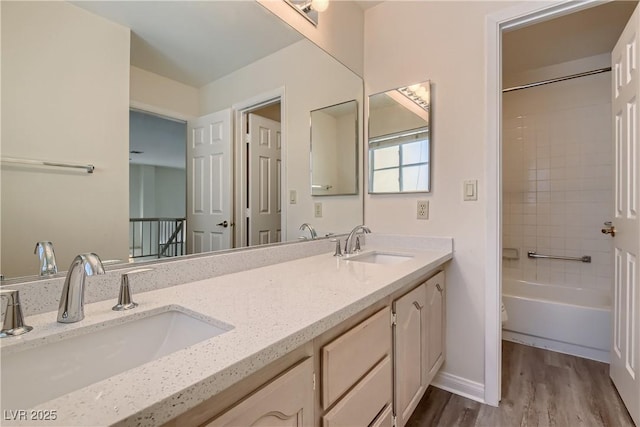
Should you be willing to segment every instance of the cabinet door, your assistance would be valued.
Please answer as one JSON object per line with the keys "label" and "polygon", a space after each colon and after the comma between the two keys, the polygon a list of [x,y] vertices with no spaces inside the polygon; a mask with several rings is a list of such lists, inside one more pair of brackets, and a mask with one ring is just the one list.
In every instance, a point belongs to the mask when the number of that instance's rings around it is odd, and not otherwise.
{"label": "cabinet door", "polygon": [[245,427],[250,426],[277,427],[281,426],[302,427],[313,426],[313,367],[312,358],[307,358],[268,383],[225,413],[206,424],[207,427],[220,426],[240,426]]}
{"label": "cabinet door", "polygon": [[425,355],[425,388],[431,382],[444,362],[445,316],[445,289],[444,272],[441,272],[426,282],[426,314],[425,318],[426,322],[425,329],[427,332],[427,343]]}
{"label": "cabinet door", "polygon": [[391,405],[387,405],[374,421],[369,427],[393,427],[393,416],[392,409]]}
{"label": "cabinet door", "polygon": [[421,285],[394,302],[394,311],[396,315],[396,323],[394,329],[394,367],[395,371],[394,384],[394,404],[398,427],[403,427],[422,397],[426,388],[424,376],[426,372],[424,361],[424,355],[427,342],[427,335],[425,329],[426,321],[425,317],[426,313],[426,289],[425,285]]}

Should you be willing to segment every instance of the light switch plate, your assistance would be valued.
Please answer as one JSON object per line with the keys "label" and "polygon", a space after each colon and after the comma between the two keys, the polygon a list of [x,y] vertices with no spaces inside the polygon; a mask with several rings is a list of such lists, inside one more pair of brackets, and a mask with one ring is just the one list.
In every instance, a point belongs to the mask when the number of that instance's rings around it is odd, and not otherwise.
{"label": "light switch plate", "polygon": [[477,192],[477,180],[466,180],[463,184],[463,197],[464,201],[477,201],[478,197]]}
{"label": "light switch plate", "polygon": [[321,202],[318,202],[314,203],[314,214],[316,218],[321,218],[322,216],[322,204]]}
{"label": "light switch plate", "polygon": [[292,204],[296,204],[297,202],[297,194],[296,190],[290,190],[289,193],[289,203]]}

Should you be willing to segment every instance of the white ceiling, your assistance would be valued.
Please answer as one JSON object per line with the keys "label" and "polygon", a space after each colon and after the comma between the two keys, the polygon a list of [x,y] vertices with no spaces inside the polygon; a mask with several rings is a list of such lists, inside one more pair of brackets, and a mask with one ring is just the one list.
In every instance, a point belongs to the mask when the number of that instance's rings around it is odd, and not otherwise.
{"label": "white ceiling", "polygon": [[503,37],[503,72],[507,74],[520,72],[605,53],[610,52],[634,9],[638,1],[613,1],[608,3],[544,22],[505,33]]}
{"label": "white ceiling", "polygon": [[131,63],[135,66],[197,88],[220,78],[302,39],[301,35],[255,1],[74,1],[75,5],[131,29]]}
{"label": "white ceiling", "polygon": [[355,114],[357,111],[357,101],[348,101],[343,103],[323,108],[318,110],[312,111],[312,113],[318,111],[333,117],[335,118],[339,118],[346,115]]}

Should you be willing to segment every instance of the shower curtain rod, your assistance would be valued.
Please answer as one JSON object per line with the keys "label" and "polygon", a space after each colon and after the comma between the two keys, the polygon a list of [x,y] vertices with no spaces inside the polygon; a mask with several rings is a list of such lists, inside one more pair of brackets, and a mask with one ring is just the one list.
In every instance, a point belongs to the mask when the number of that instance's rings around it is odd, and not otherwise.
{"label": "shower curtain rod", "polygon": [[610,67],[606,67],[598,69],[580,73],[562,77],[550,79],[518,86],[507,88],[502,90],[503,93],[530,88],[553,83],[559,82],[576,78],[588,76],[602,73],[611,71],[613,69]]}

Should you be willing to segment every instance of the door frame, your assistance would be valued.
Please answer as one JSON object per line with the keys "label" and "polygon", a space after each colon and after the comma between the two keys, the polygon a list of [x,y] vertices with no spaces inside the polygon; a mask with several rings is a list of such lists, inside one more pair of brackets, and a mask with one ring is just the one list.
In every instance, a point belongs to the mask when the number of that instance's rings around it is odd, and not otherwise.
{"label": "door frame", "polygon": [[485,274],[485,320],[484,403],[497,407],[501,398],[502,354],[501,302],[502,294],[502,169],[502,52],[501,35],[503,31],[514,29],[538,23],[606,3],[611,0],[587,0],[575,2],[564,0],[529,2],[510,7],[487,15],[485,37],[486,56],[485,71],[486,128],[485,133],[487,197],[486,249],[487,257],[487,266]]}
{"label": "door frame", "polygon": [[233,238],[234,248],[246,247],[247,230],[245,224],[247,215],[241,202],[248,197],[246,188],[247,156],[246,145],[243,138],[244,134],[243,129],[246,123],[248,114],[260,108],[279,102],[281,111],[281,159],[282,165],[281,174],[281,241],[287,241],[286,221],[287,217],[287,206],[285,194],[287,187],[287,145],[285,88],[281,87],[258,95],[238,103],[233,104],[232,109],[234,113],[233,133],[234,157],[233,165],[234,169],[233,176],[233,201],[234,217]]}
{"label": "door frame", "polygon": [[[185,123],[185,159],[185,201],[184,199],[185,218],[188,211],[188,201],[187,203],[189,189],[187,183],[186,170],[188,158],[187,159],[188,131],[188,123],[196,118],[195,117],[172,110],[133,100],[130,100],[129,105],[129,111],[134,110],[158,116],[165,119]],[[182,255],[186,255],[187,247],[187,234],[188,224],[183,228],[184,254]],[[129,217],[130,215],[130,207],[128,206]]]}

